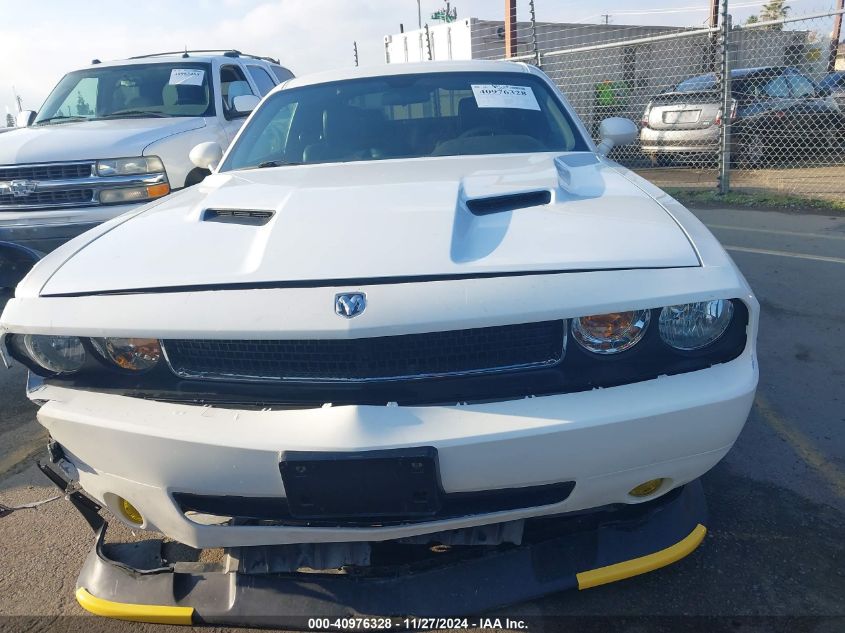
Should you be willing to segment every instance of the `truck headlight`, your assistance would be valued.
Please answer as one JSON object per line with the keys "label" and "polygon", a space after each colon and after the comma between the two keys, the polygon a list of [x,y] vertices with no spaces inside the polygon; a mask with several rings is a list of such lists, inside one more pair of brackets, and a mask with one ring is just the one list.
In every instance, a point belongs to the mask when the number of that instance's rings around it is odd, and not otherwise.
{"label": "truck headlight", "polygon": [[133,175],[155,173],[164,173],[164,166],[160,158],[154,156],[142,157],[136,157],[124,158],[101,160],[97,162],[97,174],[102,177],[126,175]]}
{"label": "truck headlight", "polygon": [[157,365],[161,357],[161,347],[157,339],[147,338],[116,338],[93,338],[91,341],[96,350],[107,360],[122,369],[134,372],[141,372],[151,369]]}
{"label": "truck headlight", "polygon": [[109,189],[100,191],[99,200],[101,204],[113,204],[133,202],[140,202],[160,197],[166,195],[171,191],[168,183],[146,186]]}
{"label": "truck headlight", "polygon": [[686,351],[691,351],[703,348],[713,343],[723,335],[730,324],[734,310],[731,300],[719,300],[700,302],[663,307],[659,317],[659,332],[662,340],[675,349]]}
{"label": "truck headlight", "polygon": [[55,374],[71,374],[77,372],[85,365],[87,355],[81,340],[77,337],[30,334],[14,336],[12,342],[18,354],[29,358],[46,371]]}
{"label": "truck headlight", "polygon": [[650,321],[650,310],[636,310],[575,318],[571,321],[573,338],[585,349],[596,354],[612,354],[622,352],[636,345],[643,337]]}

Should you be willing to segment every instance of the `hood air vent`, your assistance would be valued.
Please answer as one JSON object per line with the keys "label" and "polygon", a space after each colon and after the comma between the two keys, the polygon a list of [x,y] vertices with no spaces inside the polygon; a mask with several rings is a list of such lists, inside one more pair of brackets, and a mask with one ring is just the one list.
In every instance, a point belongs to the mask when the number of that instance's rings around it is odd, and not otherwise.
{"label": "hood air vent", "polygon": [[547,205],[551,200],[551,191],[543,190],[474,199],[467,200],[466,203],[468,209],[475,215],[484,215],[515,210],[528,207]]}
{"label": "hood air vent", "polygon": [[238,209],[206,209],[203,215],[203,221],[255,226],[265,225],[274,215],[274,211],[262,210]]}

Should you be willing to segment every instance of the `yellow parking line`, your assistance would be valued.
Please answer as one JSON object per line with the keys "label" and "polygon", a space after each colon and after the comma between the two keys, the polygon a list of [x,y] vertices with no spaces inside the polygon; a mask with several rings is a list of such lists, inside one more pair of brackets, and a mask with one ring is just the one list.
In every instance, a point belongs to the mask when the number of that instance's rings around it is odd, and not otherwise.
{"label": "yellow parking line", "polygon": [[761,249],[728,245],[722,245],[726,250],[731,251],[768,255],[793,258],[820,261],[845,264],[845,258],[840,258],[782,251]]}
{"label": "yellow parking line", "polygon": [[771,234],[788,236],[812,238],[832,239],[837,240],[845,240],[845,235],[832,235],[816,233],[803,232],[799,232],[784,230],[767,229],[750,227],[742,227],[729,225],[711,224],[706,224],[707,228],[715,229],[730,230],[750,232],[754,232]]}
{"label": "yellow parking line", "polygon": [[801,459],[805,461],[832,489],[838,496],[845,497],[845,475],[818,450],[811,441],[780,415],[770,404],[765,397],[758,393],[755,399],[755,407],[763,419],[780,437],[788,442]]}

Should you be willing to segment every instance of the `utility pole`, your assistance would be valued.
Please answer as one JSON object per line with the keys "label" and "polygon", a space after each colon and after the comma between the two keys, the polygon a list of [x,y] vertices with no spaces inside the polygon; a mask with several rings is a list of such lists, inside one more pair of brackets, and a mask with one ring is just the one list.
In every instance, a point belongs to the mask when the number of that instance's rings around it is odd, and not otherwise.
{"label": "utility pole", "polygon": [[12,89],[12,90],[14,97],[14,98],[19,114],[22,110],[22,99],[18,93],[17,93],[15,88],[13,84]]}
{"label": "utility pole", "polygon": [[721,33],[720,42],[722,54],[719,72],[722,90],[720,150],[721,152],[719,168],[718,191],[723,195],[729,192],[730,186],[731,138],[732,85],[731,78],[732,59],[731,28],[731,17],[728,11],[728,0],[721,0],[722,4],[721,11]]}
{"label": "utility pole", "polygon": [[838,51],[839,41],[841,36],[842,16],[841,10],[842,11],[845,4],[845,0],[838,0],[836,9],[840,12],[835,15],[833,29],[831,34],[829,58],[828,63],[828,72],[833,72],[835,69],[835,64]]}
{"label": "utility pole", "polygon": [[610,23],[610,18],[613,17],[609,14],[602,14],[601,16],[603,19],[604,24],[607,25]]}
{"label": "utility pole", "polygon": [[[704,65],[703,72],[717,72],[717,51],[719,36],[718,32],[711,32],[709,36],[709,45],[707,55],[707,59]],[[718,28],[720,15],[719,0],[710,0],[709,28],[713,29]]]}
{"label": "utility pole", "polygon": [[505,58],[515,57],[517,54],[517,24],[516,20],[517,10],[517,0],[505,0],[505,24],[504,28],[505,40]]}
{"label": "utility pole", "polygon": [[357,41],[353,41],[354,66],[355,64],[356,68],[359,64],[358,52],[357,45]]}

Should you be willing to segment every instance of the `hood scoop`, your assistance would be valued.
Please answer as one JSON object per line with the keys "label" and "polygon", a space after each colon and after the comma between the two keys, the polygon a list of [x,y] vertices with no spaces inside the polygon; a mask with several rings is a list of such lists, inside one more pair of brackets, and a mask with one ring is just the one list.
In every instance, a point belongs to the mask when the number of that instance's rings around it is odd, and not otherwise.
{"label": "hood scoop", "polygon": [[202,216],[202,221],[252,226],[261,226],[266,225],[276,212],[268,210],[240,209],[206,209]]}
{"label": "hood scoop", "polygon": [[547,205],[551,202],[551,193],[547,190],[540,190],[472,199],[466,200],[466,206],[473,215],[479,216],[510,211],[523,208]]}

